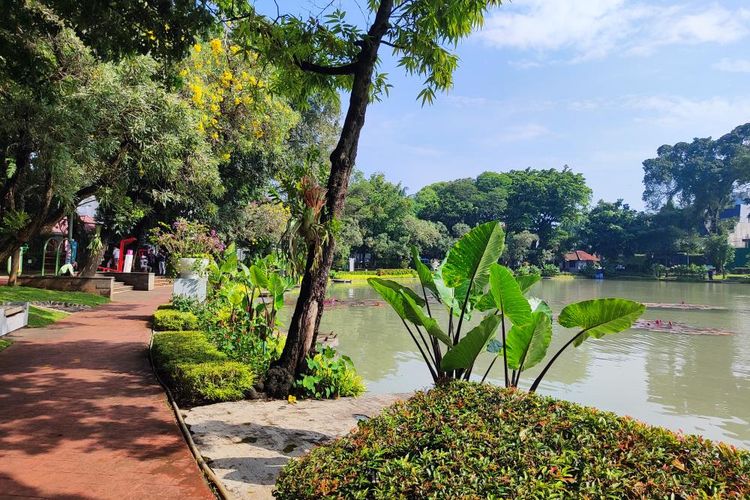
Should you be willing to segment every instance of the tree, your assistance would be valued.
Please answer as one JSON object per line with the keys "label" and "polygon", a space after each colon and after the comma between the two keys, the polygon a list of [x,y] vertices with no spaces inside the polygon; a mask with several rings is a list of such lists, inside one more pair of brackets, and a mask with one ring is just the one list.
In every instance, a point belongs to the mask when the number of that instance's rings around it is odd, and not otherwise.
{"label": "tree", "polygon": [[[0,126],[0,166],[3,182],[0,204],[0,261],[17,252],[21,245],[74,210],[79,201],[96,194],[104,205],[120,200],[131,186],[150,186],[146,196],[163,201],[174,199],[175,184],[189,185],[193,198],[218,186],[218,176],[204,140],[198,133],[196,116],[181,99],[169,93],[155,77],[157,65],[152,59],[142,56],[115,63],[98,63],[77,37],[50,10],[30,3],[3,20],[4,29],[0,31],[0,54],[7,63],[0,70],[0,110],[5,118]],[[14,44],[22,48],[23,58],[8,58],[7,52]]]}
{"label": "tree", "polygon": [[584,246],[608,260],[615,260],[622,256],[626,257],[631,256],[635,253],[638,234],[642,221],[637,211],[630,208],[621,198],[614,203],[601,200],[591,209],[581,230],[581,238]]}
{"label": "tree", "polygon": [[726,277],[726,265],[734,261],[735,255],[735,249],[730,245],[727,233],[723,232],[718,234],[708,236],[705,240],[704,245],[704,254],[706,258],[716,269],[720,273]]}
{"label": "tree", "polygon": [[[367,2],[373,19],[365,31],[348,21],[346,13],[340,10],[329,12],[324,19],[312,18],[306,20],[294,15],[280,13],[273,19],[258,14],[251,4],[226,0],[216,2],[236,24],[237,34],[245,37],[247,47],[253,47],[279,67],[288,94],[308,95],[311,91],[324,92],[333,97],[339,88],[349,92],[349,102],[338,142],[330,157],[331,168],[325,194],[325,209],[321,208],[316,214],[322,227],[330,229],[331,222],[341,217],[346,199],[349,178],[355,163],[359,139],[368,106],[372,99],[388,88],[385,74],[376,74],[382,44],[390,47],[400,66],[408,72],[425,78],[425,85],[419,95],[424,103],[432,102],[437,92],[450,87],[458,58],[448,49],[482,23],[484,14],[490,5],[499,5],[500,0],[453,0],[448,4],[431,0],[386,0]],[[329,273],[335,254],[335,238],[327,237],[311,243],[299,297],[290,325],[285,349],[268,378],[278,382],[270,391],[279,396],[286,396],[294,376],[304,370],[306,357],[315,344]]]}
{"label": "tree", "polygon": [[510,232],[530,231],[540,237],[540,248],[546,248],[553,236],[554,229],[565,222],[574,221],[581,215],[588,204],[592,190],[587,186],[583,175],[574,173],[567,165],[562,170],[551,169],[543,170],[534,170],[530,169],[511,171],[507,173],[510,179],[508,206],[504,220]]}
{"label": "tree", "polygon": [[747,145],[750,140],[750,123],[736,128],[731,132],[715,140],[711,138],[696,138],[691,143],[681,142],[674,145],[663,145],[658,149],[656,158],[648,159],[643,162],[645,191],[643,197],[649,207],[655,210],[670,202],[678,207],[692,209],[706,230],[712,234],[718,234],[721,230],[720,225],[721,213],[732,200],[732,194],[735,189],[750,182],[750,150]]}
{"label": "tree", "polygon": [[516,233],[511,233],[507,235],[505,249],[503,257],[510,267],[515,268],[519,267],[526,260],[534,245],[538,244],[539,240],[538,236],[526,230]]}

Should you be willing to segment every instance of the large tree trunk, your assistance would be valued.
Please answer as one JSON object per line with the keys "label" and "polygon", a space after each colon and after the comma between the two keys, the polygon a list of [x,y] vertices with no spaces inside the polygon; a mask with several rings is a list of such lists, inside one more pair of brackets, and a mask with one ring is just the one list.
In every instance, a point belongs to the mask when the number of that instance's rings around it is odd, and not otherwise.
{"label": "large tree trunk", "polygon": [[[327,226],[342,213],[348,189],[349,179],[355,162],[360,134],[365,122],[365,116],[370,96],[374,69],[381,40],[388,28],[388,21],[394,0],[382,0],[374,21],[362,45],[355,71],[349,105],[338,143],[331,156],[331,169],[327,185],[326,208],[321,217],[321,223]],[[306,367],[306,357],[315,344],[326,292],[329,273],[334,259],[335,241],[330,236],[324,244],[320,259],[316,263],[315,248],[308,249],[308,256],[300,292],[289,328],[284,349],[280,358],[269,371],[266,381],[266,393],[276,397],[286,397],[294,380]]]}

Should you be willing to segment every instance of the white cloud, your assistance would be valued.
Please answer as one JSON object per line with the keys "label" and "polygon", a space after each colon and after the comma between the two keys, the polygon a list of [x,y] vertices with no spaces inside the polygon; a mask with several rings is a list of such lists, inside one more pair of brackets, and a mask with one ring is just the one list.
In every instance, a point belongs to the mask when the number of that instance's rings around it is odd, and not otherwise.
{"label": "white cloud", "polygon": [[656,5],[651,2],[618,0],[520,0],[510,6],[502,6],[486,20],[485,28],[477,35],[485,42],[496,47],[535,51],[541,53],[566,50],[573,52],[572,61],[579,61],[600,58],[615,52],[627,54],[647,54],[662,45],[714,43],[725,44],[740,40],[750,34],[750,10],[742,9],[731,10],[716,4],[705,6],[698,3],[688,5],[683,2],[672,5]]}
{"label": "white cloud", "polygon": [[750,73],[750,59],[735,59],[723,58],[717,63],[713,67],[720,71],[738,73]]}

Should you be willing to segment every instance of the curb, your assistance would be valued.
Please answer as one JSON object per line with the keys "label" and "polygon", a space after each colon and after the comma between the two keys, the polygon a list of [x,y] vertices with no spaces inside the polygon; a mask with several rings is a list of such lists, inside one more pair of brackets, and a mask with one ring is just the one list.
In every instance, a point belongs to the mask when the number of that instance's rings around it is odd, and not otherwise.
{"label": "curb", "polygon": [[155,378],[164,390],[166,394],[184,439],[199,467],[208,481],[217,498],[221,500],[230,500],[233,498],[231,494],[223,485],[220,480],[203,458],[193,439],[191,434],[182,416],[181,411],[175,400],[171,391],[158,374],[152,358],[152,350],[154,331],[152,328],[148,348],[148,356],[150,365]]}

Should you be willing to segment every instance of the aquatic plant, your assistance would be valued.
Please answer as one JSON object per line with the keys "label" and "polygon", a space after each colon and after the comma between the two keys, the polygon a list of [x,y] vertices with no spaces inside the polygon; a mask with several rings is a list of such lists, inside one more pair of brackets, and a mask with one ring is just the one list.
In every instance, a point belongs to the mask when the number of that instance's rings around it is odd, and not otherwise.
{"label": "aquatic plant", "polygon": [[[397,313],[417,347],[435,382],[453,379],[470,379],[477,358],[486,349],[494,358],[480,380],[484,381],[497,360],[502,360],[505,387],[517,387],[522,372],[542,362],[545,358],[551,341],[553,317],[551,308],[541,299],[525,295],[540,278],[538,274],[515,276],[511,270],[498,263],[504,244],[504,232],[499,222],[490,222],[475,227],[457,241],[440,267],[433,273],[420,259],[416,249],[412,249],[414,265],[420,280],[421,293],[394,281],[373,277],[367,281]],[[560,326],[578,330],[549,360],[531,386],[530,391],[534,392],[551,366],[570,345],[578,346],[588,338],[598,338],[628,329],[646,308],[641,303],[619,298],[604,298],[570,304],[563,309],[558,319]],[[448,326],[444,329],[433,316],[434,300],[448,311]],[[485,313],[480,322],[466,332],[467,323],[475,313]],[[500,338],[495,337],[499,328]]]}

